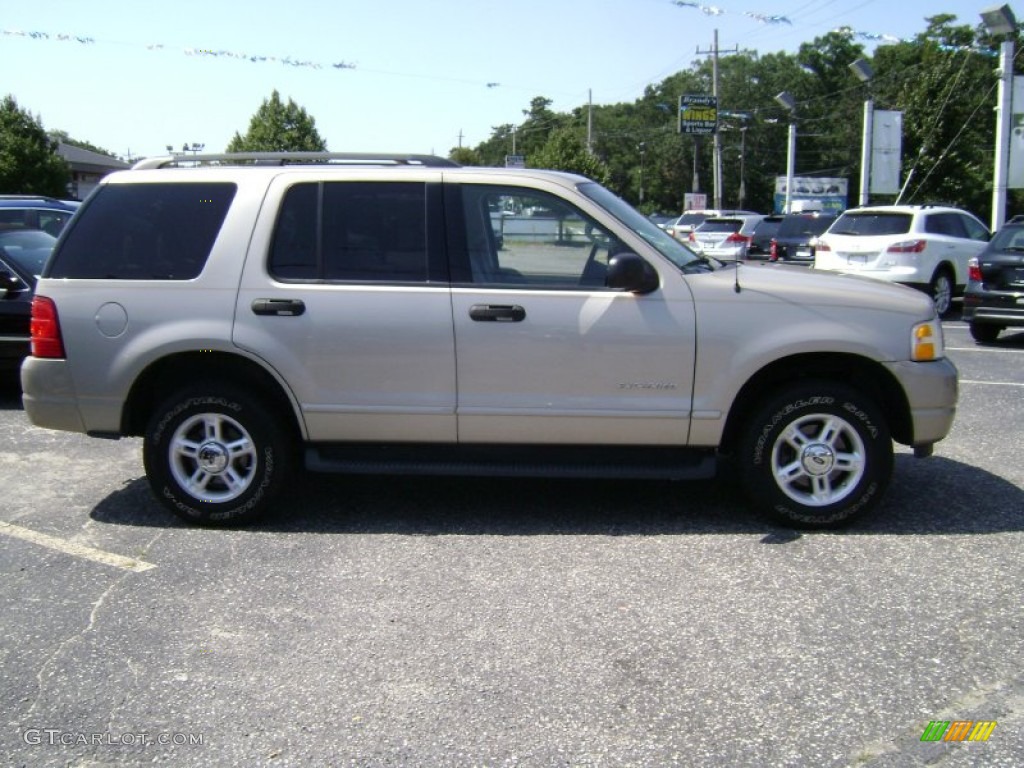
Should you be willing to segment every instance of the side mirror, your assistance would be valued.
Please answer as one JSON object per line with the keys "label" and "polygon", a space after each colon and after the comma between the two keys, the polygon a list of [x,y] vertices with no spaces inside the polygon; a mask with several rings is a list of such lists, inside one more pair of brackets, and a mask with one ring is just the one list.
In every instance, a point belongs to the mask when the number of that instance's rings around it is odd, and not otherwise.
{"label": "side mirror", "polygon": [[649,263],[635,253],[623,253],[613,256],[609,261],[606,276],[606,283],[608,287],[639,294],[647,294],[659,288],[659,281],[657,273]]}

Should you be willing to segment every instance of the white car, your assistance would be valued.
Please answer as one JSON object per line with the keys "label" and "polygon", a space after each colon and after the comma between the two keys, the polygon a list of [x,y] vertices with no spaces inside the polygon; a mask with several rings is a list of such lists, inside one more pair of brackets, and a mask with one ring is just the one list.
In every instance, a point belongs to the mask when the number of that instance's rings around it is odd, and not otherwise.
{"label": "white car", "polygon": [[761,215],[736,215],[708,218],[691,231],[688,238],[689,247],[699,253],[725,260],[745,259],[755,228],[765,217]]}
{"label": "white car", "polygon": [[673,237],[682,242],[687,242],[689,233],[708,218],[735,215],[755,215],[754,211],[733,210],[702,209],[704,210],[688,210],[665,226],[664,229]]}
{"label": "white car", "polygon": [[974,215],[956,208],[927,205],[894,205],[857,208],[848,211],[838,218],[816,244],[814,267],[820,270],[857,274],[904,284],[926,292],[931,296],[940,315],[949,313],[953,296],[961,294],[968,280],[968,262],[982,251],[990,238],[990,232]]}

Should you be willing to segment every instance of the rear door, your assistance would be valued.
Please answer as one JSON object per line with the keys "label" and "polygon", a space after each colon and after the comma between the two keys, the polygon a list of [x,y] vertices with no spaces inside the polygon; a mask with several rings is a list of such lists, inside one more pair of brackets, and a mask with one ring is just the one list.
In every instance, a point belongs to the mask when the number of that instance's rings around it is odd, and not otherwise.
{"label": "rear door", "polygon": [[283,174],[271,183],[264,214],[257,225],[238,295],[233,341],[266,361],[288,383],[299,402],[311,441],[455,441],[455,369],[451,303],[443,250],[441,185],[431,183],[429,174],[404,169],[391,173],[375,169],[372,182],[340,171],[322,178],[299,173]]}

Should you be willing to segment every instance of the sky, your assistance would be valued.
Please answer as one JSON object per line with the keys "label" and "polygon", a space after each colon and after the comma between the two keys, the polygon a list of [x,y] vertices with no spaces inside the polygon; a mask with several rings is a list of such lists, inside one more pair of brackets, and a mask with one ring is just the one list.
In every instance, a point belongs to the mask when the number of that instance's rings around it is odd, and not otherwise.
{"label": "sky", "polygon": [[495,126],[520,123],[534,96],[548,97],[557,112],[587,104],[633,102],[650,86],[689,66],[712,47],[716,29],[720,48],[795,52],[800,45],[843,25],[851,28],[870,52],[882,37],[908,39],[925,29],[925,18],[941,13],[956,14],[959,23],[976,24],[981,9],[1000,4],[989,0],[583,0],[283,0],[141,2],[137,0],[0,0],[0,96],[10,94],[48,130],[60,130],[128,159],[165,154],[167,145],[204,144],[204,152],[222,152],[236,131],[244,134],[253,115],[274,90],[307,110],[331,151],[432,153],[442,155],[459,145],[472,147],[488,139]]}

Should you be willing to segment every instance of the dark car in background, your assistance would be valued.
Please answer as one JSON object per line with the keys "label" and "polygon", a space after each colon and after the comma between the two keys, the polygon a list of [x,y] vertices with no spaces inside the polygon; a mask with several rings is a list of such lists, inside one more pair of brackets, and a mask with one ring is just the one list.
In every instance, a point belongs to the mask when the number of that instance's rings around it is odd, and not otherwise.
{"label": "dark car in background", "polygon": [[57,240],[53,236],[42,230],[18,227],[10,229],[0,229],[0,372],[6,373],[18,369],[23,359],[29,354],[31,302],[37,279]]}
{"label": "dark car in background", "polygon": [[795,213],[782,216],[777,230],[770,244],[769,260],[801,263],[809,265],[814,263],[814,244],[818,236],[824,233],[837,218],[834,214],[816,213]]}
{"label": "dark car in background", "polygon": [[748,245],[746,259],[751,260],[767,260],[770,255],[771,243],[783,220],[784,216],[780,215],[768,215],[755,224],[750,234],[750,241]]}
{"label": "dark car in background", "polygon": [[67,201],[45,196],[21,195],[0,195],[0,229],[4,230],[19,227],[42,230],[56,238],[81,204],[76,201]]}
{"label": "dark car in background", "polygon": [[968,279],[963,300],[963,320],[968,323],[971,335],[978,342],[993,342],[1003,330],[1009,327],[1024,327],[1024,216],[1015,216],[997,232],[984,250],[968,262]]}

